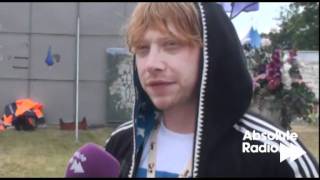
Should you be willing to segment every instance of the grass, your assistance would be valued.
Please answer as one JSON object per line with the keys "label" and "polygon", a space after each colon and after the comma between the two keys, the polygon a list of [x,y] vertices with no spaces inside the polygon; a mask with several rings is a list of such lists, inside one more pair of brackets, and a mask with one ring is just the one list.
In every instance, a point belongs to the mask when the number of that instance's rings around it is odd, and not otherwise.
{"label": "grass", "polygon": [[313,154],[319,164],[319,126],[317,125],[299,124],[295,124],[297,125],[292,125],[292,130],[290,131],[297,133],[298,135],[298,137],[309,151]]}
{"label": "grass", "polygon": [[57,128],[59,127],[49,127],[45,129],[38,129],[32,132],[8,130],[0,134],[0,177],[64,177],[67,162],[76,150],[87,142],[92,142],[103,146],[112,129],[110,128],[102,128],[91,130],[79,130],[79,142],[75,143],[75,135],[74,131],[62,131]]}
{"label": "grass", "polygon": [[[36,131],[30,132],[10,130],[0,133],[0,177],[64,177],[67,162],[76,150],[87,142],[92,142],[103,146],[107,138],[110,134],[112,130],[111,128],[100,128],[83,131],[79,131],[79,143],[75,143],[75,136],[73,131],[62,131],[57,128],[59,127],[50,126],[46,129],[37,129]],[[319,161],[319,129],[317,126],[303,125],[292,125],[292,132],[298,133],[299,138],[315,157]]]}

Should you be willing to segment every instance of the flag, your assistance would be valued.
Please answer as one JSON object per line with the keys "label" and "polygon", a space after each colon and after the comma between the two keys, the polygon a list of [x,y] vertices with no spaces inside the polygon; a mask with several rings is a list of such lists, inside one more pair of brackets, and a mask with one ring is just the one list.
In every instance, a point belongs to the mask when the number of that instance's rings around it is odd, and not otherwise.
{"label": "flag", "polygon": [[45,62],[48,66],[52,66],[54,63],[51,50],[51,46],[49,46],[47,53],[47,58],[46,56]]}
{"label": "flag", "polygon": [[255,11],[259,10],[259,3],[257,2],[216,2],[221,5],[225,11],[230,13],[230,19],[232,19],[239,15],[240,13],[244,11],[245,12]]}

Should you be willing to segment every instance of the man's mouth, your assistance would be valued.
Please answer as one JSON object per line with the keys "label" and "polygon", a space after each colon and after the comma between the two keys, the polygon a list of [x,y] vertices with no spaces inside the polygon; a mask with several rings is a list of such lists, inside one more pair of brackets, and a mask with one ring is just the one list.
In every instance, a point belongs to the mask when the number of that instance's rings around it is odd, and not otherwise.
{"label": "man's mouth", "polygon": [[155,91],[162,91],[166,89],[168,87],[176,83],[172,81],[162,80],[156,80],[154,81],[150,81],[146,84],[147,86],[148,87]]}
{"label": "man's mouth", "polygon": [[162,86],[170,85],[176,83],[172,81],[161,80],[157,80],[155,81],[149,81],[147,84],[147,86],[153,87]]}

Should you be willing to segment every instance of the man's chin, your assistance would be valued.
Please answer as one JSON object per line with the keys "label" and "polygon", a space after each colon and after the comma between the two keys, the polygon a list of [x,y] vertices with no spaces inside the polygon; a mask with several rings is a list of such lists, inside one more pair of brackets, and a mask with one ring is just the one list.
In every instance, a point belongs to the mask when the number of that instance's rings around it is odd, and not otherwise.
{"label": "man's chin", "polygon": [[169,101],[163,100],[153,100],[153,104],[154,104],[156,108],[162,111],[169,109],[170,109],[170,108],[172,105],[172,103],[167,102]]}

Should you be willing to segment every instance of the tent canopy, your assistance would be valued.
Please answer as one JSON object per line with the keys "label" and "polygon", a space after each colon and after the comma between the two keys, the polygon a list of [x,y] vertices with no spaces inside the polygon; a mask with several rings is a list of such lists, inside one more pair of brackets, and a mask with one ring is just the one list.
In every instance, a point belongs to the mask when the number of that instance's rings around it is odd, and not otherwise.
{"label": "tent canopy", "polygon": [[230,13],[230,19],[232,19],[239,15],[240,13],[244,11],[245,12],[255,11],[259,10],[259,3],[257,2],[216,2],[219,4],[223,7],[226,12]]}
{"label": "tent canopy", "polygon": [[251,44],[249,45],[253,48],[260,48],[261,44],[261,38],[257,30],[252,27],[251,27],[248,33],[242,41],[242,44]]}

